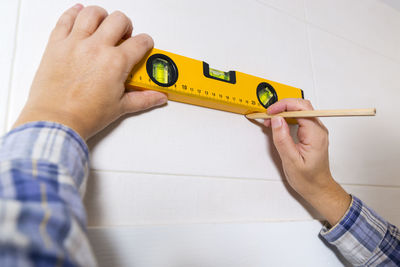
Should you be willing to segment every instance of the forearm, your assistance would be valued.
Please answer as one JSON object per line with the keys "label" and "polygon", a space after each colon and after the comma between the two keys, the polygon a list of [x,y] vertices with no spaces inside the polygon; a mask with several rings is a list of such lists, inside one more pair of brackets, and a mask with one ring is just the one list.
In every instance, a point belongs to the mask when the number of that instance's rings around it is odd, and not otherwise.
{"label": "forearm", "polygon": [[328,222],[332,226],[339,222],[340,219],[342,218],[349,207],[351,202],[351,197],[331,176],[323,178],[328,182],[322,187],[314,188],[306,191],[308,193],[301,193],[302,197],[322,215]]}
{"label": "forearm", "polygon": [[68,265],[93,266],[95,262],[86,235],[86,217],[81,198],[81,194],[84,190],[88,172],[88,153],[86,145],[80,137],[70,129],[59,124],[44,122],[37,122],[24,125],[13,130],[1,139],[0,148],[0,203],[3,208],[0,223],[1,240],[0,245],[1,250],[9,253],[0,253],[0,261],[18,266],[28,262],[33,263],[39,263],[45,261],[51,264],[62,263]]}

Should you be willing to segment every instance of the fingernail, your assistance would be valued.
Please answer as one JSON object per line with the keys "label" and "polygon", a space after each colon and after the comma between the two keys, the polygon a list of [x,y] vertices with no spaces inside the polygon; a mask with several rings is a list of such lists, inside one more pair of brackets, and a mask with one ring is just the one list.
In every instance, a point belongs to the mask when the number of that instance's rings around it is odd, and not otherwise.
{"label": "fingernail", "polygon": [[83,7],[83,5],[78,3],[79,4],[75,4],[73,7],[73,8],[78,9],[82,9]]}
{"label": "fingernail", "polygon": [[282,125],[282,118],[278,116],[279,117],[275,117],[271,118],[271,124],[272,128],[277,129],[275,128],[280,128]]}
{"label": "fingernail", "polygon": [[168,99],[164,97],[160,99],[159,99],[156,104],[156,105],[160,106],[161,105],[165,105],[163,104],[167,103],[167,101]]}

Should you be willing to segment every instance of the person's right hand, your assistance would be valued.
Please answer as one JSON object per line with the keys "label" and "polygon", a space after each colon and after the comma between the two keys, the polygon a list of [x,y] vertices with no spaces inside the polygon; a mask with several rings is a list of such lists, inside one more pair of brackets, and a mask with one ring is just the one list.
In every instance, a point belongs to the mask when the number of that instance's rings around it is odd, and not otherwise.
{"label": "person's right hand", "polygon": [[[340,185],[336,183],[332,177],[329,166],[328,146],[329,142],[328,137],[328,131],[319,119],[315,118],[301,118],[297,119],[299,127],[297,134],[299,142],[296,144],[290,135],[289,127],[286,121],[281,117],[278,116],[264,122],[265,125],[272,128],[273,138],[274,143],[282,161],[283,169],[289,184],[294,189],[315,208],[333,225],[343,216],[350,204],[351,198],[343,189]],[[314,110],[310,101],[301,99],[284,99],[268,107],[268,114],[272,115],[286,111]]]}

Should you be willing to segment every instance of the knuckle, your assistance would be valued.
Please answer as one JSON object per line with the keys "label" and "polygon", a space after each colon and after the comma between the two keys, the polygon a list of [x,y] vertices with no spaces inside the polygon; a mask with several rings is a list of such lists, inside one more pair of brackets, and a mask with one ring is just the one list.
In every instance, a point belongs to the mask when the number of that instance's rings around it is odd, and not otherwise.
{"label": "knuckle", "polygon": [[118,10],[116,11],[114,11],[111,15],[117,18],[118,19],[126,21],[129,21],[129,18],[122,12]]}
{"label": "knuckle", "polygon": [[329,142],[329,131],[324,127],[322,127],[321,139],[321,143],[324,144],[328,144]]}
{"label": "knuckle", "polygon": [[327,127],[318,119],[317,120],[318,124],[319,122],[320,127],[325,135],[329,136],[329,131]]}
{"label": "knuckle", "polygon": [[327,137],[329,137],[329,131],[324,125],[323,128]]}
{"label": "knuckle", "polygon": [[73,18],[72,14],[71,14],[67,12],[65,13],[61,16],[57,22],[56,26],[60,27],[69,26],[73,19]]}
{"label": "knuckle", "polygon": [[154,41],[153,41],[152,37],[147,34],[141,34],[137,36],[137,41],[139,46],[146,47],[146,48],[151,47],[154,45]]}
{"label": "knuckle", "polygon": [[326,128],[325,134],[325,138],[327,139],[325,141],[328,145],[329,143],[329,132]]}
{"label": "knuckle", "polygon": [[323,143],[325,144],[329,142],[329,136],[325,131],[324,134],[322,136]]}
{"label": "knuckle", "polygon": [[304,105],[305,103],[306,108],[312,110],[313,108],[312,104],[310,100],[304,100]]}
{"label": "knuckle", "polygon": [[97,6],[88,6],[87,8],[86,6],[82,12],[88,13],[85,15],[94,16],[99,16],[106,15],[107,13],[107,12],[104,8]]}

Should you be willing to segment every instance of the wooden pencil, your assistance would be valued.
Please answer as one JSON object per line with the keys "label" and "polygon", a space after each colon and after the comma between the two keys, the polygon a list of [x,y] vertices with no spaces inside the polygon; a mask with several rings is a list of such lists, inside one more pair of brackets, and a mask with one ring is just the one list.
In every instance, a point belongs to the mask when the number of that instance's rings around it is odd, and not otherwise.
{"label": "wooden pencil", "polygon": [[325,110],[317,110],[295,111],[289,111],[276,114],[272,115],[265,113],[257,113],[247,114],[246,117],[250,119],[269,119],[278,116],[288,118],[298,118],[321,117],[336,117],[359,116],[375,116],[376,112],[376,108],[368,108],[366,109],[347,109]]}

